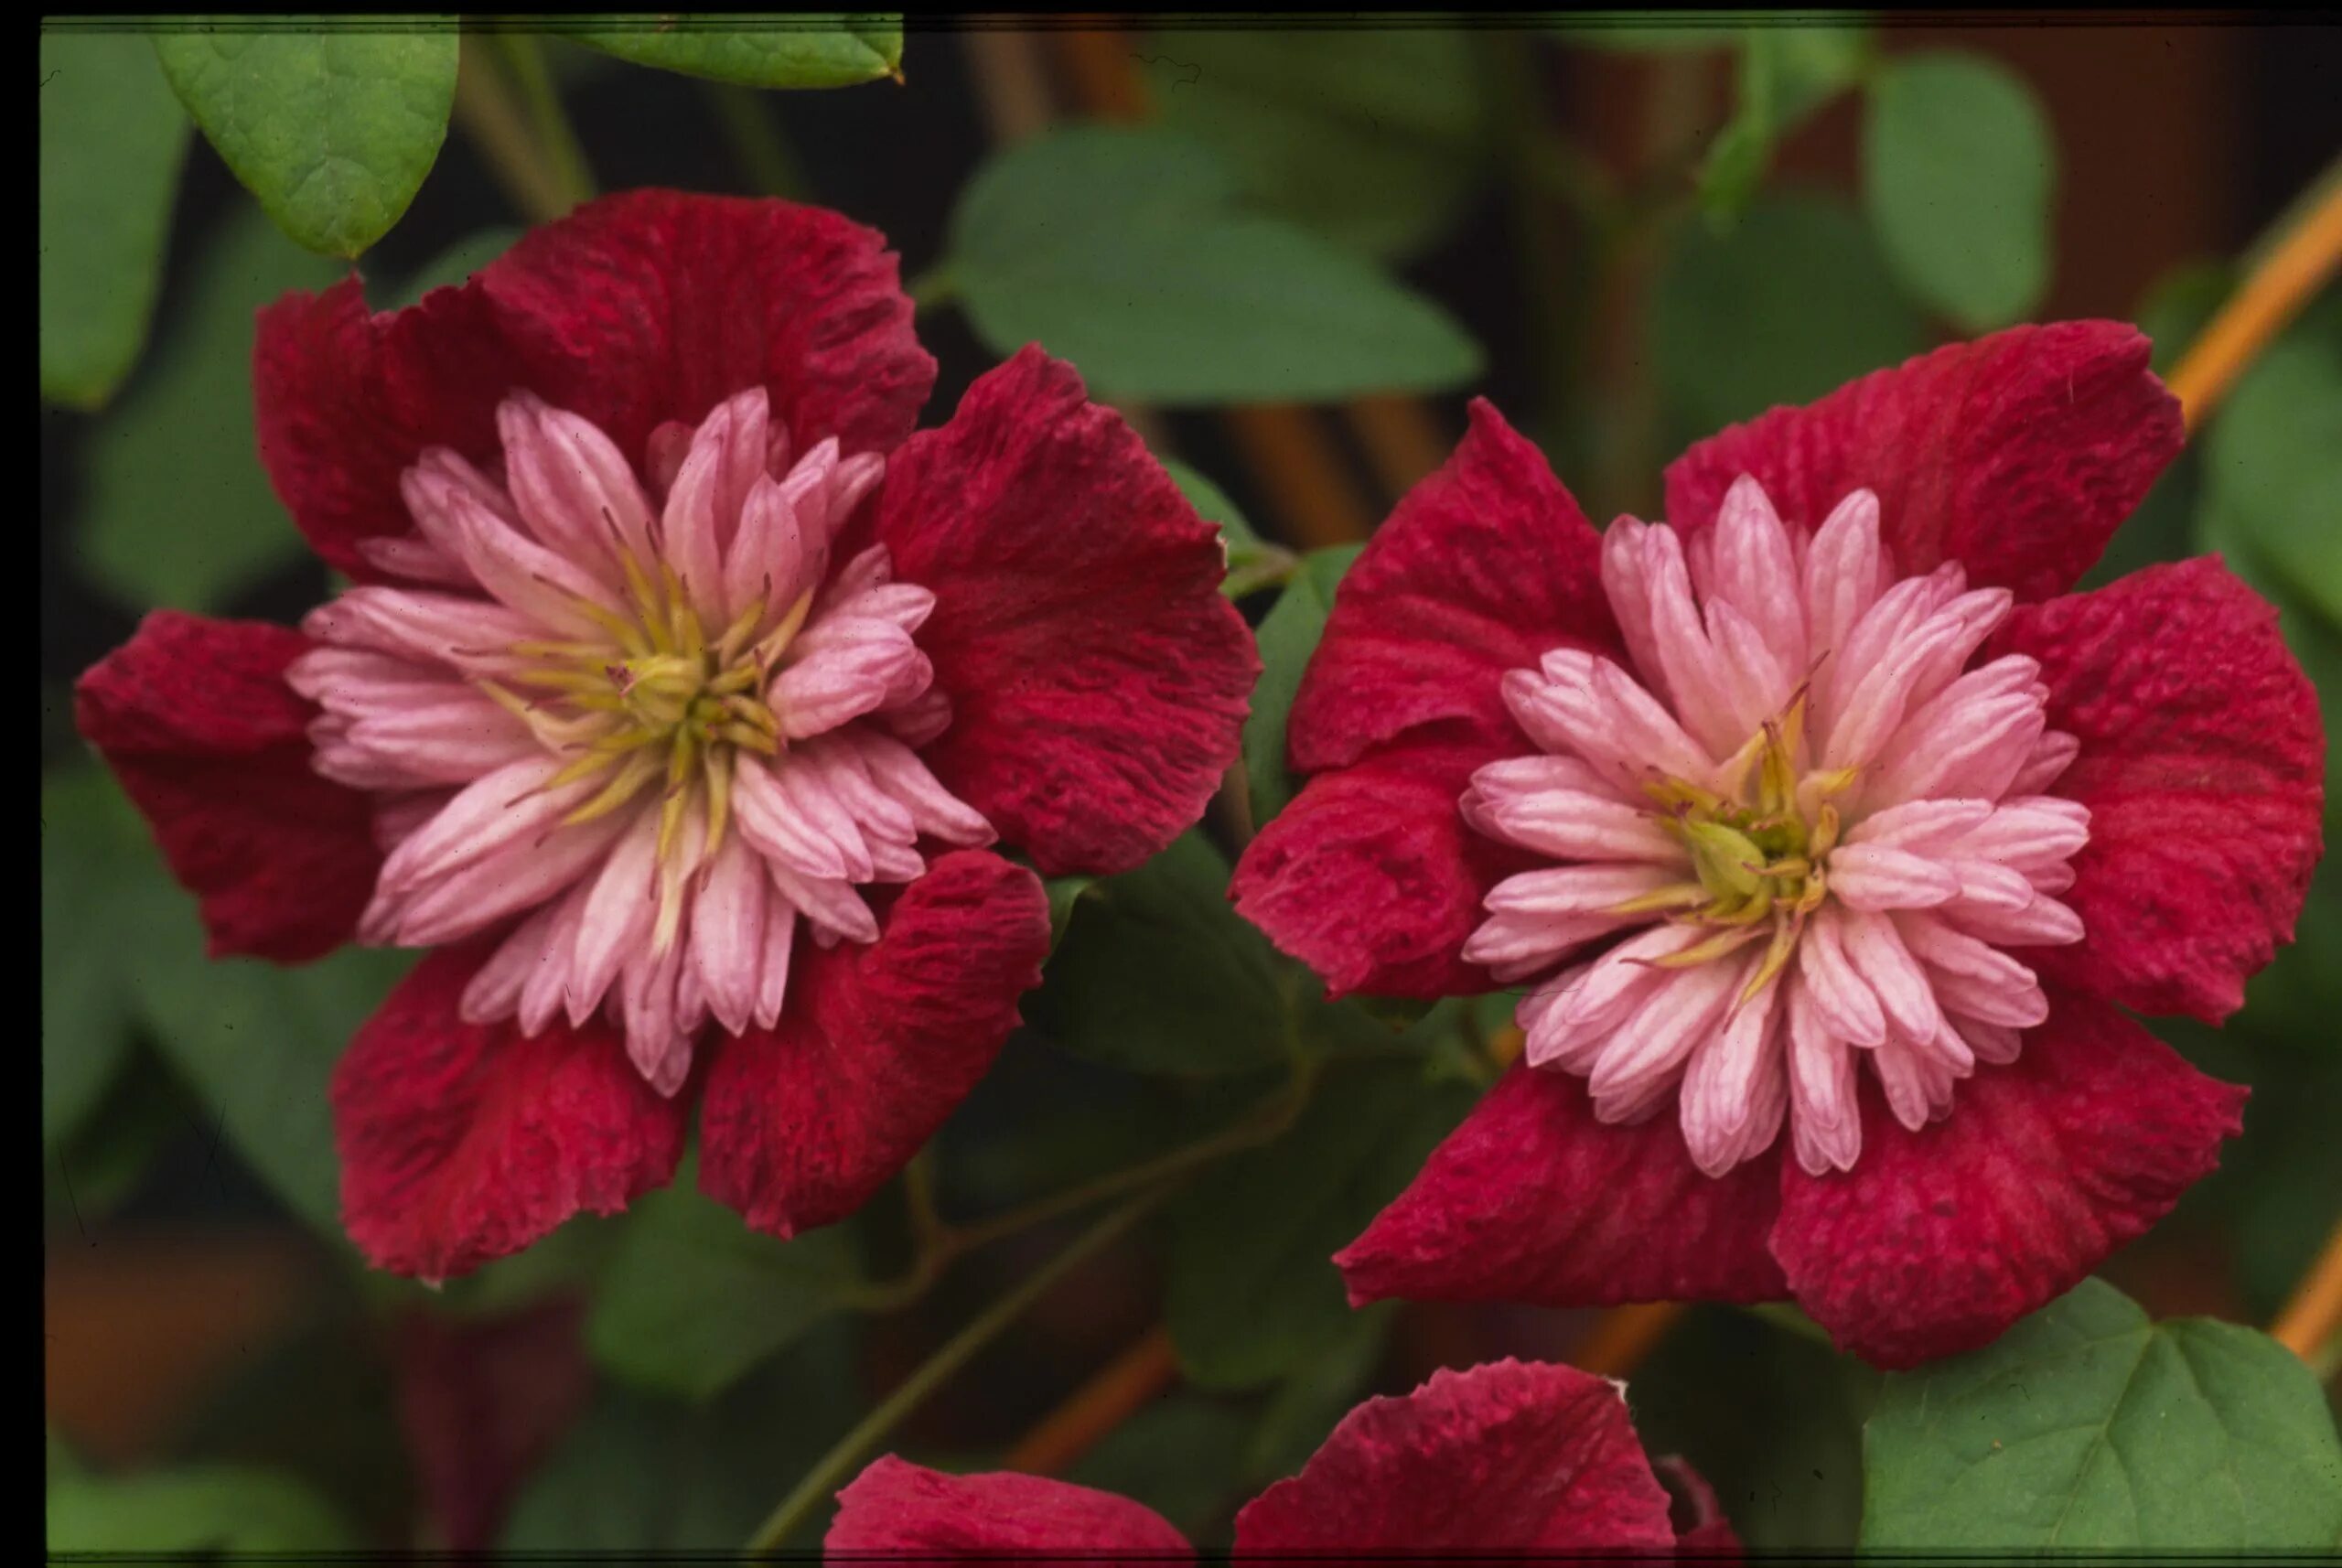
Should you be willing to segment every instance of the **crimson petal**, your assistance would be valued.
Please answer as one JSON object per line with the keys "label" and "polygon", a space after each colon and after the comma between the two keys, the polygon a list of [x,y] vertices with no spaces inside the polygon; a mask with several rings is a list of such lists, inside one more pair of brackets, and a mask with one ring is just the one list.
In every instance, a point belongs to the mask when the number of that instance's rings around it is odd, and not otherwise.
{"label": "crimson petal", "polygon": [[156,611],[147,616],[131,639],[81,675],[76,689],[76,725],[104,757],[151,826],[174,875],[198,896],[212,956],[252,955],[292,963],[316,959],[348,941],[370,897],[380,864],[367,798],[314,772],[306,728],[318,711],[285,683],[285,669],[313,645],[286,628]]}
{"label": "crimson petal", "polygon": [[707,1082],[702,1116],[701,1187],[740,1212],[754,1228],[783,1238],[848,1216],[896,1174],[982,1078],[1018,1020],[1017,998],[1037,983],[1050,933],[1046,895],[1032,873],[983,851],[944,854],[897,899],[873,945],[843,943],[824,951],[802,942],[779,1026],[719,1043]]}
{"label": "crimson petal", "polygon": [[1633,1430],[1623,1397],[1611,1381],[1571,1368],[1506,1360],[1460,1372],[1441,1370],[1407,1397],[1372,1399],[1346,1416],[1298,1476],[1273,1485],[1240,1512],[1235,1522],[1236,1554],[1326,1550],[1665,1549],[1676,1543],[1668,1500]]}
{"label": "crimson petal", "polygon": [[1511,1301],[1560,1307],[1685,1298],[1753,1303],[1787,1295],[1787,1283],[1765,1244],[1779,1204],[1777,1152],[1746,1163],[1721,1178],[1710,1178],[1694,1167],[1674,1118],[1664,1116],[1630,1126],[1597,1122],[1582,1082],[1570,1075],[1516,1065],[1426,1162],[1417,1178],[1336,1259],[1354,1305],[1387,1298]]}
{"label": "crimson petal", "polygon": [[[838,1511],[824,1540],[824,1553],[860,1552],[927,1555],[1047,1553],[1049,1562],[1100,1565],[1130,1561],[1132,1552],[1145,1560],[1193,1557],[1193,1549],[1173,1526],[1145,1507],[1124,1498],[1052,1479],[1008,1472],[951,1477],[886,1455],[870,1465],[838,1495]],[[1063,1555],[1087,1549],[1105,1554],[1094,1559]]]}
{"label": "crimson petal", "polygon": [[605,198],[531,232],[461,286],[434,291],[409,310],[370,314],[356,277],[317,295],[293,293],[261,312],[253,370],[260,452],[279,495],[322,558],[352,575],[374,577],[360,542],[409,532],[397,477],[426,446],[446,446],[477,461],[496,456],[495,404],[520,387],[597,424],[639,465],[652,430],[670,420],[693,424],[720,400],[763,384],[799,449],[834,435],[847,452],[891,450],[908,433],[933,382],[934,362],[917,344],[897,262],[880,235],[824,209],[785,203],[644,189]]}
{"label": "crimson petal", "polygon": [[631,1066],[619,1033],[598,1016],[581,1029],[557,1023],[536,1036],[523,1036],[512,1024],[468,1025],[457,1014],[462,991],[494,944],[440,950],[424,959],[361,1029],[336,1069],[330,1090],[341,1160],[344,1221],[353,1240],[378,1267],[432,1282],[452,1277],[531,1245],[578,1212],[616,1213],[641,1192],[671,1180],[683,1145],[684,1103],[661,1098]]}
{"label": "crimson petal", "polygon": [[1884,1368],[1899,1368],[1977,1348],[2082,1280],[2120,1244],[2145,1231],[2216,1165],[2218,1144],[2240,1130],[2246,1090],[2207,1078],[2131,1018],[2090,997],[2053,990],[2051,1017],[2025,1035],[2020,1058],[1962,1082],[1949,1118],[1911,1133],[1889,1114],[1874,1083],[1864,1075],[1864,1150],[1853,1170],[1815,1178],[1792,1160],[1782,1165],[1782,1206],[1771,1246],[1800,1305],[1845,1349]]}
{"label": "crimson petal", "polygon": [[1709,527],[1734,480],[1753,474],[1785,520],[1816,528],[1846,493],[1866,487],[1881,500],[1882,534],[1902,575],[1923,574],[1951,559],[1964,564],[1971,585],[2005,585],[2028,601],[2067,591],[2098,558],[2115,528],[2134,510],[2182,445],[2180,408],[2149,369],[2150,342],[2129,325],[2101,320],[2015,327],[1968,343],[1950,345],[1857,380],[1806,407],[1778,408],[1693,446],[1666,471],[1668,521],[1686,536]]}
{"label": "crimson petal", "polygon": [[2042,973],[2145,1013],[2183,1012],[2215,1024],[2242,1004],[2244,982],[2290,940],[2321,850],[2325,740],[2315,691],[2281,639],[2274,609],[2211,557],[2145,569],[2100,590],[2021,610],[2002,634],[2002,649],[2037,658],[2049,692],[2048,723],[2082,741],[2079,756],[2049,788],[2090,808],[2089,842],[2071,862],[2077,880],[2064,897],[2084,922],[2082,943],[2025,954]]}
{"label": "crimson petal", "polygon": [[948,424],[912,437],[893,460],[876,507],[876,538],[888,547],[897,576],[933,590],[937,605],[918,637],[951,705],[952,725],[923,755],[938,778],[1050,875],[1126,871],[1149,857],[1200,816],[1236,752],[1258,660],[1240,613],[1219,593],[1225,560],[1217,536],[1116,413],[1090,403],[1073,369],[1030,347],[973,384]]}

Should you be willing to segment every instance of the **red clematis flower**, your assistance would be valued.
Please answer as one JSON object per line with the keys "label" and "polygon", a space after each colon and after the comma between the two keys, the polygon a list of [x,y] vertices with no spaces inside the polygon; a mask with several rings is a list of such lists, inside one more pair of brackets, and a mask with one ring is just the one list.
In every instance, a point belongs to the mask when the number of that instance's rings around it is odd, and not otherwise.
{"label": "red clematis flower", "polygon": [[2068,593],[2180,446],[2181,419],[2133,329],[2068,322],[1954,345],[1703,441],[1667,472],[1668,525],[1623,519],[1598,536],[1535,450],[1484,403],[1451,462],[1412,491],[1348,574],[1290,715],[1291,760],[1310,782],[1241,859],[1231,889],[1241,910],[1341,992],[1437,998],[1523,982],[1526,1057],[1338,1260],[1353,1297],[1499,1298],[1570,1305],[1666,1298],[1796,1299],[1846,1348],[1891,1367],[1972,1348],[2070,1286],[2169,1209],[2239,1127],[2243,1090],[2203,1078],[2118,1007],[2220,1020],[2292,929],[2320,848],[2323,740],[2314,692],[2281,642],[2273,611],[2212,559],[2152,568],[2092,594]]}
{"label": "red clematis flower", "polygon": [[[1716,1510],[1714,1494],[1679,1461],[1665,1461],[1681,1480],[1691,1524],[1680,1537],[1671,1519],[1671,1499],[1634,1433],[1619,1384],[1568,1367],[1505,1360],[1460,1373],[1442,1370],[1408,1396],[1372,1399],[1346,1415],[1298,1476],[1278,1482],[1241,1509],[1235,1520],[1236,1555],[1353,1551],[1670,1551],[1737,1552],[1737,1541]],[[824,1547],[831,1552],[994,1553],[1029,1552],[1192,1555],[1192,1547],[1168,1521],[1135,1501],[1084,1487],[1013,1473],[950,1477],[887,1455],[872,1464],[843,1491]]]}
{"label": "red clematis flower", "polygon": [[607,1213],[673,1174],[692,1081],[702,1086],[702,1185],[779,1236],[847,1215],[898,1169],[990,1065],[1046,952],[1048,917],[1037,877],[987,847],[1015,845],[1045,874],[1128,869],[1198,818],[1232,755],[1256,662],[1241,618],[1220,596],[1217,539],[1118,417],[1088,403],[1074,371],[1032,348],[979,380],[941,429],[910,433],[934,378],[882,237],[826,210],[649,190],[596,201],[409,310],[370,315],[356,279],[263,310],[254,363],[261,454],[278,492],[321,557],[360,582],[293,630],[158,613],[79,683],[79,720],[150,821],[176,875],[199,896],[213,950],[300,962],[350,940],[435,950],[362,1030],[333,1081],[348,1230],[377,1264],[435,1280],[528,1245],[582,1208]]}

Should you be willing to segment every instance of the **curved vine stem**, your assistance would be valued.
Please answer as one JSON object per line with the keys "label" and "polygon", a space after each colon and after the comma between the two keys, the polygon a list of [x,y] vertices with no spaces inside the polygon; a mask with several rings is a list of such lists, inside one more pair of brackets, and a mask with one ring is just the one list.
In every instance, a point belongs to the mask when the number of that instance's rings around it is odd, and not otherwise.
{"label": "curved vine stem", "polygon": [[1119,1237],[1171,1192],[1176,1184],[1166,1181],[1110,1211],[1043,1267],[1033,1273],[959,1331],[816,1463],[751,1537],[746,1549],[751,1553],[775,1551],[801,1527],[855,1467],[865,1462],[891,1432],[976,1354],[1008,1327],[1079,1264]]}

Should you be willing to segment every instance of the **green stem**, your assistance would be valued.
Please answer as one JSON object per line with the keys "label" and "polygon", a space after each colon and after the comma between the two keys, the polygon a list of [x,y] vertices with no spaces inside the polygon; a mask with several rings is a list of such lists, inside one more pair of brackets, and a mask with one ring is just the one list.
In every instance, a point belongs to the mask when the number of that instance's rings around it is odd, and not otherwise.
{"label": "green stem", "polygon": [[538,145],[565,207],[573,208],[593,199],[596,189],[583,148],[561,103],[536,34],[514,31],[495,35],[500,52],[510,71]]}
{"label": "green stem", "polygon": [[939,264],[911,281],[906,287],[906,292],[913,302],[915,312],[923,313],[957,297],[957,282],[945,266]]}
{"label": "green stem", "polygon": [[749,187],[761,194],[803,200],[811,189],[795,156],[782,136],[764,95],[756,90],[730,83],[705,82],[706,99],[718,120]]}
{"label": "green stem", "polygon": [[751,1553],[774,1552],[789,1540],[888,1434],[976,1354],[1009,1326],[1080,1263],[1123,1234],[1172,1190],[1166,1182],[1112,1211],[956,1334],[816,1463],[751,1537],[746,1550]]}

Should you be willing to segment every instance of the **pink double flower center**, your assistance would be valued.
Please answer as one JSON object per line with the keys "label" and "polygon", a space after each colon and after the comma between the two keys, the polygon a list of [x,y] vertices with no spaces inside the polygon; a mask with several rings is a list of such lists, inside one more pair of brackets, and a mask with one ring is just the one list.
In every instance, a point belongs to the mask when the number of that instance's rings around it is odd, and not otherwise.
{"label": "pink double flower center", "polygon": [[1812,533],[1784,524],[1756,481],[1743,478],[1725,499],[1716,526],[1685,544],[1670,527],[1621,519],[1604,539],[1603,585],[1641,680],[1598,654],[1565,648],[1504,679],[1506,705],[1541,751],[1477,771],[1461,810],[1478,832],[1561,864],[1511,876],[1493,889],[1464,955],[1504,982],[1537,980],[1518,1012],[1531,1064],[1584,1076],[1600,1120],[1643,1121],[1674,1099],[1693,1160],[1715,1176],[1768,1149],[1787,1122],[1800,1165],[1812,1173],[1853,1167],[1862,1149],[1855,1073],[1867,1060],[1897,1119],[1914,1130],[1950,1112],[1955,1083],[1983,1063],[2014,1060],[2023,1031],[2047,1016],[2036,973],[2004,950],[2079,941],[2082,923],[2056,896],[2072,884],[2069,859],[2089,839],[2087,810],[2043,792],[2077,754],[2074,737],[2048,729],[2037,661],[2014,654],[1966,668],[2012,607],[2006,589],[1969,590],[1959,564],[1900,579],[1881,542],[1876,498],[1856,490]]}
{"label": "pink double flower center", "polygon": [[858,888],[919,877],[922,839],[969,846],[993,842],[992,825],[940,785],[916,754],[951,725],[950,708],[913,637],[935,604],[928,589],[895,581],[882,545],[837,560],[840,534],[885,467],[877,455],[842,456],[834,438],[797,455],[758,387],[716,406],[694,430],[670,424],[650,437],[646,486],[614,444],[592,424],[517,392],[499,407],[502,473],[485,473],[448,449],[428,450],[402,479],[414,533],[368,547],[378,566],[430,587],[360,586],[313,613],[305,628],[322,645],[292,666],[287,679],[323,710],[312,731],[318,773],[373,796],[384,861],[360,940],[381,945],[442,947],[520,918],[463,993],[468,1021],[517,1018],[526,1033],[609,1008],[645,1078],[671,1095],[688,1076],[693,1038],[711,1018],[734,1034],[779,1020],[799,922],[819,946],[876,940],[879,925]]}

